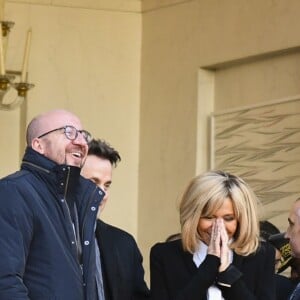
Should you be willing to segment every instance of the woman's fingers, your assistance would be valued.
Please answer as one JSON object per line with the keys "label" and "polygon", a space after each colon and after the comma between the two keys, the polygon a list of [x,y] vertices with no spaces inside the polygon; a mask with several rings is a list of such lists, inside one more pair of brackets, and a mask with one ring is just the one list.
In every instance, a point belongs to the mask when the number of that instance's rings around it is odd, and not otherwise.
{"label": "woman's fingers", "polygon": [[218,224],[216,220],[215,220],[213,224],[211,232],[210,241],[208,248],[208,254],[216,255],[216,256],[220,257],[220,252],[221,234],[220,229]]}
{"label": "woman's fingers", "polygon": [[221,247],[220,252],[220,258],[221,264],[219,268],[219,272],[226,270],[230,263],[230,257],[229,259],[230,251],[228,244],[228,236],[224,223],[223,219],[219,219],[221,220],[218,220],[218,223],[220,230]]}

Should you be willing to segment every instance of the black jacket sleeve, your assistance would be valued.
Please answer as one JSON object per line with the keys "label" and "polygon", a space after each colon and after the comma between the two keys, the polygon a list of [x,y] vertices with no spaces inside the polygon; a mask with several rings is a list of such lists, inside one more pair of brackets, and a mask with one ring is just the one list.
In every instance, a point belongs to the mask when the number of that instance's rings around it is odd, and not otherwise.
{"label": "black jacket sleeve", "polygon": [[[275,276],[274,271],[275,250],[269,243],[262,243],[257,252],[248,258],[249,261],[246,268],[244,268],[242,273],[237,267],[232,264],[223,272],[218,275],[217,282],[224,298],[229,300],[230,299],[257,300],[272,300],[276,299],[275,290]],[[254,290],[249,288],[245,281],[250,281],[249,276],[251,273],[255,279],[255,294]]]}
{"label": "black jacket sleeve", "polygon": [[25,300],[29,299],[27,289],[23,281],[23,277],[25,269],[25,265],[29,250],[33,231],[33,220],[32,213],[26,206],[22,193],[14,183],[3,180],[0,183],[0,245],[0,299],[4,299]]}

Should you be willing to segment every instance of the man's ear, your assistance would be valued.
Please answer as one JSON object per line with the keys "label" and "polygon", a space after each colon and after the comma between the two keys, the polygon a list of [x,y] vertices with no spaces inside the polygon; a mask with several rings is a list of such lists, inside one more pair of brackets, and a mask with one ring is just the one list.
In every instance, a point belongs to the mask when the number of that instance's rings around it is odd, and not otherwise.
{"label": "man's ear", "polygon": [[44,152],[44,144],[41,139],[37,138],[34,138],[32,141],[31,145],[32,149],[33,149],[41,154],[44,154],[45,150]]}

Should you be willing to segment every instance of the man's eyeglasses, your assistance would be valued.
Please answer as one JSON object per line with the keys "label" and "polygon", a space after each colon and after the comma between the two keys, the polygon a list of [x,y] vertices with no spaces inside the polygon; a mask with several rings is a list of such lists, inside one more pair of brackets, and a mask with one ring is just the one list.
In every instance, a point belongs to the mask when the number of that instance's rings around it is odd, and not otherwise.
{"label": "man's eyeglasses", "polygon": [[51,130],[37,137],[40,138],[41,138],[53,132],[60,130],[64,130],[64,135],[65,133],[66,138],[72,141],[76,139],[78,137],[78,133],[80,133],[88,144],[92,140],[92,136],[91,135],[88,131],[84,130],[77,130],[74,126],[68,125],[63,127],[62,127]]}

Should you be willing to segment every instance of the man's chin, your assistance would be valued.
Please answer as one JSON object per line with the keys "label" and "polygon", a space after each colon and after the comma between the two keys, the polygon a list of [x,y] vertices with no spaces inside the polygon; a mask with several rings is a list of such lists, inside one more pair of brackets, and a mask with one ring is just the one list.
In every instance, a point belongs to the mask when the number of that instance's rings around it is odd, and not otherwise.
{"label": "man's chin", "polygon": [[83,164],[83,160],[81,159],[67,159],[66,162],[67,165],[76,167],[81,168],[82,168]]}

